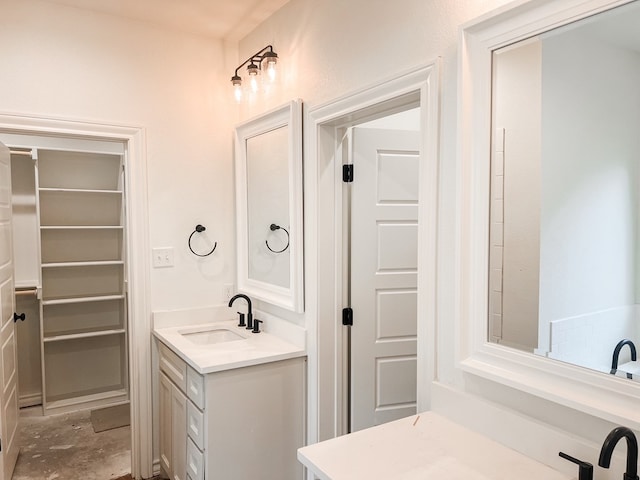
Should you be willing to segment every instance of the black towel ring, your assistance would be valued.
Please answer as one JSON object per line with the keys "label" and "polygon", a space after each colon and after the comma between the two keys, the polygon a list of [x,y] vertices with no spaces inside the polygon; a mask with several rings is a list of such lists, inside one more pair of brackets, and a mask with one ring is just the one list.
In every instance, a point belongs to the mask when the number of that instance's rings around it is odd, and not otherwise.
{"label": "black towel ring", "polygon": [[279,253],[283,253],[285,251],[289,248],[290,238],[289,233],[285,228],[275,224],[271,224],[270,229],[271,231],[282,230],[286,233],[287,237],[287,242],[285,247],[281,250],[273,250],[268,243],[268,240],[264,240],[267,247],[271,252],[279,254]]}
{"label": "black towel ring", "polygon": [[204,232],[206,229],[203,225],[197,224],[194,230],[189,237],[188,241],[188,245],[191,252],[195,255],[200,257],[204,257],[212,254],[215,250],[217,246],[217,242],[216,241],[212,249],[208,253],[204,254],[199,254],[194,251],[191,245],[191,241],[194,234]]}

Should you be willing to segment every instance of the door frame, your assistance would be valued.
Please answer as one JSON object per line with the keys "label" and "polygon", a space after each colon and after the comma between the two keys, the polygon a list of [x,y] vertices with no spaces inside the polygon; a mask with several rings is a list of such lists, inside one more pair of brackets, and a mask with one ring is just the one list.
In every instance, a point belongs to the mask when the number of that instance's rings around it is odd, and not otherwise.
{"label": "door frame", "polygon": [[108,124],[104,124],[12,114],[0,114],[0,132],[27,135],[46,135],[78,139],[97,139],[124,142],[127,156],[125,175],[126,183],[126,225],[127,231],[129,316],[128,314],[129,339],[128,354],[131,419],[131,465],[133,478],[149,478],[153,476],[152,410],[149,406],[152,400],[151,369],[151,322],[149,292],[149,254],[147,185],[145,128]]}
{"label": "door frame", "polygon": [[417,410],[422,411],[430,409],[431,383],[436,377],[436,312],[437,238],[440,88],[440,57],[428,64],[397,75],[385,81],[349,94],[334,101],[310,109],[305,135],[307,139],[304,158],[305,184],[305,270],[308,342],[308,444],[346,434],[345,388],[346,336],[340,321],[345,292],[343,241],[344,237],[343,220],[342,153],[339,147],[346,127],[388,114],[404,110],[410,105],[419,105],[421,128],[421,157],[419,206],[418,253],[418,311],[423,313],[417,321],[418,348],[417,355]]}

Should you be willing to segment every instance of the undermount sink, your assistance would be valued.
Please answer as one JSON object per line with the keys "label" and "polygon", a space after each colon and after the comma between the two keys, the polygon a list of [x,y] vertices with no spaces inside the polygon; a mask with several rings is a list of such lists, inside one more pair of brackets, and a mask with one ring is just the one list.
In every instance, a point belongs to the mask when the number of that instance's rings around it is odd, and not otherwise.
{"label": "undermount sink", "polygon": [[198,345],[210,345],[241,340],[244,340],[246,337],[226,327],[213,326],[209,327],[203,327],[195,329],[184,330],[179,332],[186,340]]}

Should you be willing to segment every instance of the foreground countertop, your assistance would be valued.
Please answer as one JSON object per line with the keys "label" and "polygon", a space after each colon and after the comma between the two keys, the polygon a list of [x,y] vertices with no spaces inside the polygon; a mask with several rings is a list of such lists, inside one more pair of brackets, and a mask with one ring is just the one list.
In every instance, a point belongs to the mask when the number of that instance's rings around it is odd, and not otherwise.
{"label": "foreground countertop", "polygon": [[380,480],[469,480],[527,480],[568,480],[572,478],[470,430],[433,412],[427,412],[301,448],[298,452],[298,459],[321,480],[353,480],[357,479]]}
{"label": "foreground countertop", "polygon": [[209,345],[201,345],[195,344],[186,339],[180,332],[188,330],[192,331],[212,325],[211,323],[154,328],[153,335],[166,345],[188,364],[199,373],[204,374],[304,356],[306,355],[304,348],[288,342],[272,334],[265,332],[254,334],[247,330],[236,326],[238,322],[234,321],[221,321],[215,322],[216,326],[226,327],[242,335],[244,339]]}

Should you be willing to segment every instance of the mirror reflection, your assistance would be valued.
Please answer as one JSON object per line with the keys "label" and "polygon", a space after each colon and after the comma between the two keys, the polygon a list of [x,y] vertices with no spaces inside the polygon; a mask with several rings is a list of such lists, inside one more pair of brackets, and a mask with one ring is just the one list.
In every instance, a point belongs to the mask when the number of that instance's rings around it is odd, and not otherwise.
{"label": "mirror reflection", "polygon": [[303,252],[302,147],[302,101],[294,100],[277,108],[261,114],[236,126],[235,133],[236,200],[237,216],[236,229],[238,249],[237,261],[238,291],[269,304],[296,312],[304,312]]}
{"label": "mirror reflection", "polygon": [[290,253],[288,248],[289,242],[289,214],[288,127],[284,126],[247,139],[246,146],[248,263],[248,277],[252,279],[286,288],[290,287]]}
{"label": "mirror reflection", "polygon": [[640,193],[640,28],[640,1],[632,3],[494,51],[492,83],[492,166],[491,171],[489,341],[611,374],[640,381],[640,369],[634,346],[640,346]]}

